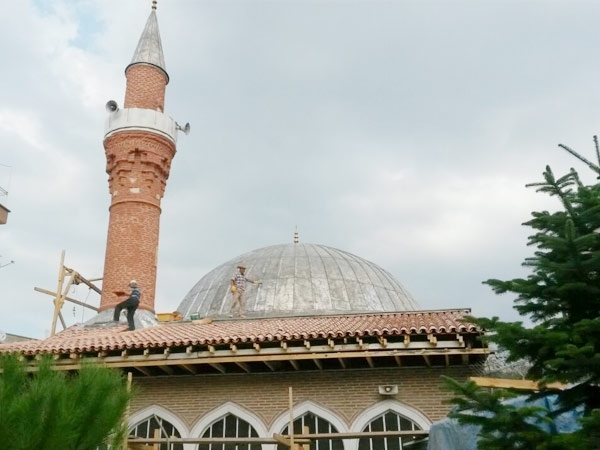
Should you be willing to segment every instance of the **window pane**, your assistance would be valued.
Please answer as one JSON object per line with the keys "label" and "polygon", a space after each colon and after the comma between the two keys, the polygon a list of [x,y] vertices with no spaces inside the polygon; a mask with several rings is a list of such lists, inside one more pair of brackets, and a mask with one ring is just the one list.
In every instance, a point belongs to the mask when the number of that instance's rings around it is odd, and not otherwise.
{"label": "window pane", "polygon": [[[391,437],[383,438],[361,438],[359,441],[359,450],[427,450],[427,439],[418,438],[417,441],[411,437]],[[422,429],[417,424],[403,416],[393,411],[387,411],[387,412],[375,418],[363,428],[363,432],[376,431],[409,431]]]}
{"label": "window pane", "polygon": [[[159,430],[159,437],[163,438],[170,437],[181,437],[179,432],[170,422],[166,421],[159,417],[153,416],[136,425],[130,432],[130,435],[142,438],[153,438],[154,436],[155,430]],[[160,450],[183,450],[183,444],[179,443],[168,444],[162,442],[159,446]]]}
{"label": "window pane", "polygon": [[395,414],[391,412],[389,412],[385,414],[384,419],[385,427],[385,431],[398,431],[398,415]]}
{"label": "window pane", "polygon": [[401,429],[401,430],[406,431],[411,431],[414,429],[413,426],[414,425],[413,422],[403,417],[400,417]]}
{"label": "window pane", "polygon": [[[331,423],[311,412],[308,412],[303,415],[295,419],[293,423],[294,434],[303,434],[302,426],[309,426],[309,433],[337,433],[338,431]],[[319,439],[317,440],[311,440],[310,450],[344,450],[343,441],[340,439]],[[277,450],[289,450],[289,447],[282,444],[277,444]],[[282,435],[288,435],[289,424],[281,432]]]}
{"label": "window pane", "polygon": [[[202,435],[203,438],[216,437],[220,438],[225,437],[241,438],[250,437],[258,437],[256,430],[247,422],[232,414],[228,415],[212,424]],[[200,444],[197,450],[262,450],[261,445],[255,443],[251,444],[247,443],[229,444]]]}
{"label": "window pane", "polygon": [[370,425],[371,425],[371,431],[377,432],[384,431],[383,426],[383,419],[382,417],[378,417],[378,418],[372,421]]}

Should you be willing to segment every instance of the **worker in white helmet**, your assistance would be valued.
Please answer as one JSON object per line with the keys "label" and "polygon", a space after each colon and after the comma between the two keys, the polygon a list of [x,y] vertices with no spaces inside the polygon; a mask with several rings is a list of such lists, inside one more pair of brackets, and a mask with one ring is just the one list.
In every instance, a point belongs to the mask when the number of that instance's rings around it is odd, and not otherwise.
{"label": "worker in white helmet", "polygon": [[127,319],[130,332],[131,331],[135,330],[134,316],[135,312],[140,304],[141,292],[135,280],[131,280],[129,283],[130,293],[127,299],[117,304],[114,311],[113,320],[118,323],[122,309],[127,309]]}

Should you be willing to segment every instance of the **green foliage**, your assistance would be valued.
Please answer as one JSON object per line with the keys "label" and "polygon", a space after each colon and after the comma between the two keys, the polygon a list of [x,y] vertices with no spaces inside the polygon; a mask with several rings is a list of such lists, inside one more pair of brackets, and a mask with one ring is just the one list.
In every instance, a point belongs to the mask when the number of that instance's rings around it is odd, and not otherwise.
{"label": "green foliage", "polygon": [[491,392],[481,389],[472,381],[462,383],[445,376],[443,378],[447,388],[456,394],[451,400],[457,407],[455,411],[451,413],[451,417],[458,419],[461,423],[480,426],[478,446],[482,450],[501,450],[551,448],[559,447],[539,447],[546,441],[547,433],[537,424],[544,423],[551,423],[552,419],[550,418],[546,409],[534,406],[518,407],[506,402],[507,398],[515,397],[515,394],[508,391],[498,389]]}
{"label": "green foliage", "polygon": [[79,372],[71,373],[55,370],[50,359],[44,359],[39,362],[36,371],[28,372],[25,364],[20,362],[16,356],[11,355],[0,358],[1,372],[0,377],[0,448],[7,450],[94,450],[101,444],[118,446],[124,435],[122,421],[131,395],[120,372],[90,364],[83,364]]}
{"label": "green foliage", "polygon": [[[485,281],[497,294],[516,293],[515,308],[522,316],[528,317],[532,325],[526,327],[520,322],[503,322],[496,318],[472,318],[474,322],[488,331],[488,339],[508,354],[508,362],[526,360],[530,365],[527,377],[544,385],[557,381],[569,385],[565,390],[552,392],[544,389],[535,395],[539,397],[553,393],[558,395],[561,408],[557,413],[583,405],[585,411],[581,430],[568,435],[557,435],[530,424],[549,422],[553,415],[547,410],[513,407],[499,401],[507,392],[489,392],[468,383],[462,384],[446,379],[446,387],[456,395],[452,402],[459,408],[450,415],[462,422],[481,425],[480,449],[492,450],[513,448],[545,450],[566,449],[596,449],[600,448],[600,342],[600,184],[584,185],[573,168],[566,176],[556,178],[550,168],[546,167],[543,182],[527,185],[559,200],[562,209],[555,212],[532,212],[532,219],[523,224],[533,229],[534,233],[529,238],[528,245],[535,248],[533,256],[525,259],[523,265],[532,271],[528,277],[504,281],[493,279]],[[475,414],[464,414],[460,410],[471,409]]]}

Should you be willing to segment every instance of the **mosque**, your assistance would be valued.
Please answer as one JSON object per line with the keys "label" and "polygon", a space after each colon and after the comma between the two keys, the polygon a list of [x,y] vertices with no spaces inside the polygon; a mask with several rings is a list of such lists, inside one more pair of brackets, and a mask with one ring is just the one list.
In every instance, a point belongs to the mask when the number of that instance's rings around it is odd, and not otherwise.
{"label": "mosque", "polygon": [[[225,449],[282,450],[295,443],[316,450],[426,449],[429,426],[449,413],[448,394],[441,390],[441,374],[464,380],[474,373],[490,352],[480,341],[481,331],[464,319],[469,309],[425,311],[390,273],[373,263],[348,252],[323,245],[300,243],[297,234],[292,242],[257,249],[223,263],[201,278],[183,299],[173,320],[158,320],[154,303],[161,203],[180,131],[189,131],[164,113],[165,90],[170,78],[165,67],[155,1],[130,64],[125,69],[127,87],[123,107],[110,100],[104,138],[111,205],[100,306],[97,315],[84,324],[72,326],[44,340],[13,342],[0,345],[0,352],[17,352],[34,364],[38,355],[52,354],[59,370],[77,370],[82,359],[99,362],[130,374],[137,390],[129,412],[130,443],[159,438],[161,450],[220,450]],[[114,293],[122,289],[134,278],[144,293],[135,317],[135,331],[128,331],[124,316],[117,325],[111,319],[120,298]],[[231,275],[243,264],[248,277],[262,283],[249,286],[246,293],[245,317],[231,317]]]}

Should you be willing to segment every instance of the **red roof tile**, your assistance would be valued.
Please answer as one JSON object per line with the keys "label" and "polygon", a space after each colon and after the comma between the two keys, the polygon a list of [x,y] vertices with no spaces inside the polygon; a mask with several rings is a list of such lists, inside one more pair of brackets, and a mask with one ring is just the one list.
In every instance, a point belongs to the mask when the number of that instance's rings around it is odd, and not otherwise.
{"label": "red roof tile", "polygon": [[387,336],[425,333],[430,334],[477,333],[478,329],[463,318],[471,312],[468,310],[447,310],[445,311],[428,311],[350,315],[216,321],[210,323],[176,322],[160,323],[156,326],[128,332],[125,325],[107,328],[73,326],[49,338],[39,341],[25,341],[0,345],[0,353],[17,352],[26,354],[49,353],[74,353],[119,350],[131,348],[170,347],[180,346],[229,344],[333,338],[376,336]]}

